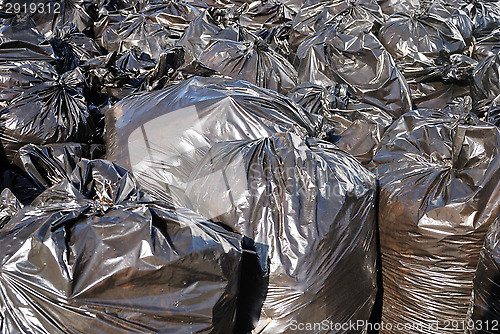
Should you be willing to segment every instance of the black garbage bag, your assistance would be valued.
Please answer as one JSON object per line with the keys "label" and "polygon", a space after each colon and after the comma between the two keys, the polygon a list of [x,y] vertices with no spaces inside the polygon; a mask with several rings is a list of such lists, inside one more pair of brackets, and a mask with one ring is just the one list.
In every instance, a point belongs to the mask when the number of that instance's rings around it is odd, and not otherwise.
{"label": "black garbage bag", "polygon": [[13,62],[26,61],[45,61],[52,62],[55,58],[54,52],[48,40],[37,30],[35,25],[32,20],[27,17],[20,17],[16,16],[12,18],[2,20],[0,26],[0,62],[9,64]]}
{"label": "black garbage bag", "polygon": [[358,34],[345,34],[337,30],[334,25],[329,25],[303,42],[298,49],[295,63],[298,64],[299,83],[310,82],[322,86],[333,86],[336,82],[348,85],[350,92],[356,96],[361,102],[377,107],[397,118],[403,113],[410,110],[412,105],[409,88],[405,79],[396,67],[392,58],[375,36],[371,33],[362,32]]}
{"label": "black garbage bag", "polygon": [[[450,56],[459,55],[465,56],[470,46],[464,39],[459,29],[452,20],[454,14],[439,3],[435,3],[426,10],[414,12],[405,12],[394,14],[389,18],[380,31],[379,38],[381,42],[394,59],[398,67],[409,82],[419,82],[431,79],[443,79],[450,76],[449,69],[451,64]],[[470,73],[475,65],[474,61],[469,61],[470,71],[465,71],[458,73],[456,80],[468,83]],[[455,62],[465,61],[469,59],[464,57],[455,60]]]}
{"label": "black garbage bag", "polygon": [[473,286],[472,301],[467,318],[467,334],[474,334],[478,333],[489,334],[497,333],[500,328],[500,260],[498,255],[500,251],[500,215],[491,226],[487,234],[483,248],[481,249],[479,262],[475,276]]}
{"label": "black garbage bag", "polygon": [[417,109],[442,109],[451,104],[460,103],[461,99],[470,95],[470,85],[465,85],[453,83],[445,83],[442,81],[432,81],[428,82],[409,83],[409,85],[413,102]]}
{"label": "black garbage bag", "polygon": [[8,223],[13,216],[23,207],[22,205],[11,191],[9,188],[4,188],[0,193],[0,229],[7,223]]}
{"label": "black garbage bag", "polygon": [[[238,305],[239,334],[253,330],[258,333],[285,333],[293,331],[307,323],[327,322],[331,327],[298,332],[327,333],[335,331],[331,323],[355,323],[369,319],[376,291],[375,202],[376,187],[375,178],[352,157],[331,144],[313,139],[306,141],[290,133],[278,133],[268,138],[218,143],[213,146],[191,174],[186,192],[190,207],[205,216],[229,226],[244,236],[245,247],[255,251],[256,260],[242,263],[242,270],[251,272],[259,279],[242,280],[241,291],[254,291]],[[357,332],[365,332],[361,325]]]}
{"label": "black garbage bag", "polygon": [[287,22],[291,22],[294,18],[296,14],[296,11],[288,5],[286,1],[276,0],[259,0],[249,2],[239,9],[238,22],[251,30],[256,32],[262,29],[272,28]]}
{"label": "black garbage bag", "polygon": [[294,19],[290,39],[292,50],[296,51],[302,42],[325,27],[325,25],[330,24],[338,25],[339,29],[354,33],[362,31],[371,31],[375,32],[379,30],[384,21],[384,17],[379,6],[375,0],[356,0],[352,1],[336,0],[320,1],[322,0],[312,0],[305,3]]}
{"label": "black garbage bag", "polygon": [[493,101],[488,110],[486,121],[496,125],[496,126],[500,127],[500,95],[493,100]]}
{"label": "black garbage bag", "polygon": [[420,9],[421,1],[419,0],[378,0],[377,2],[380,6],[383,13],[390,16],[390,15],[398,13],[406,13],[414,11]]}
{"label": "black garbage bag", "polygon": [[[498,197],[500,190],[500,130],[494,126],[477,120],[462,106],[458,108],[441,111],[417,110],[405,114],[388,129],[373,159],[376,173],[380,183],[379,225],[383,272],[384,297],[382,322],[395,324],[409,323],[417,325],[400,333],[464,333],[464,325],[471,296],[473,279],[479,258],[479,254],[488,228],[500,212]],[[380,333],[395,333],[387,328]],[[459,324],[453,327],[450,323]]]}
{"label": "black garbage bag", "polygon": [[55,66],[57,70],[61,74],[74,69],[82,64],[82,63],[101,55],[101,51],[100,48],[94,40],[79,32],[74,25],[67,25],[56,30],[56,33],[54,37],[50,39],[50,42],[54,51],[56,58]]}
{"label": "black garbage bag", "polygon": [[500,83],[499,79],[500,75],[500,55],[498,53],[487,57],[477,65],[472,75],[471,88],[471,96],[473,100],[473,112],[480,117],[484,117],[486,114],[492,101],[500,94]]}
{"label": "black garbage bag", "polygon": [[49,81],[57,80],[58,76],[56,69],[51,65],[44,61],[17,61],[19,62],[3,63],[0,64],[0,107],[6,107],[11,103],[13,99],[22,95],[25,90],[43,83]]}
{"label": "black garbage bag", "polygon": [[40,144],[58,143],[72,141],[86,143],[93,140],[94,132],[94,126],[89,114],[85,99],[82,95],[82,89],[78,87],[83,80],[83,75],[77,70],[66,73],[56,81],[47,81],[28,89],[20,96],[13,100],[9,106],[0,111],[0,152],[0,160],[12,161],[19,148],[29,143]]}
{"label": "black garbage bag", "polygon": [[284,57],[288,59],[291,53],[291,47],[289,41],[291,30],[291,23],[289,22],[271,28],[259,30],[256,34],[258,37],[263,39],[272,49],[280,54]]}
{"label": "black garbage bag", "polygon": [[8,188],[19,201],[22,205],[27,205],[31,204],[34,199],[43,192],[44,189],[40,189],[40,187],[21,169],[14,165],[1,165],[0,184],[0,189]]}
{"label": "black garbage bag", "polygon": [[144,11],[129,14],[124,18],[109,21],[102,33],[101,39],[101,45],[109,52],[114,51],[121,53],[136,47],[142,52],[146,53],[154,59],[158,59],[161,53],[166,49],[173,46],[179,40],[182,35],[181,31],[175,29],[176,27],[172,25],[169,19],[175,20],[175,18],[170,18],[167,13],[159,11]]}
{"label": "black garbage bag", "polygon": [[341,84],[337,84],[333,86],[323,87],[309,83],[306,83],[298,86],[289,93],[289,97],[303,107],[310,113],[321,115],[326,123],[325,129],[328,133],[327,140],[333,143],[338,147],[354,156],[363,166],[367,166],[373,157],[373,153],[387,128],[392,124],[393,118],[388,114],[378,108],[361,103],[353,95],[348,92],[348,86]]}
{"label": "black garbage bag", "polygon": [[130,169],[140,184],[156,197],[167,200],[171,200],[180,205],[184,204],[184,192],[187,180],[192,170],[214,143],[229,140],[256,139],[269,136],[276,132],[291,130],[304,135],[317,135],[321,130],[321,125],[318,120],[288,99],[277,93],[270,90],[263,89],[246,82],[217,78],[196,77],[158,91],[134,95],[121,101],[106,112],[106,158]]}
{"label": "black garbage bag", "polygon": [[14,164],[27,175],[40,189],[40,193],[66,179],[69,179],[77,164],[84,159],[94,159],[101,158],[104,154],[104,146],[97,144],[92,145],[75,143],[64,143],[62,144],[34,145],[32,143],[22,147],[18,152],[14,160]]}
{"label": "black garbage bag", "polygon": [[250,32],[245,28],[239,25],[236,18],[232,12],[224,9],[219,9],[212,8],[203,11],[201,15],[191,23],[182,36],[175,45],[180,46],[194,59],[198,59],[201,54],[212,40],[224,39],[236,41],[246,41],[254,38]]}
{"label": "black garbage bag", "polygon": [[496,29],[490,34],[486,36],[476,38],[473,47],[473,58],[479,61],[483,60],[487,57],[496,54],[500,51],[500,29]]}
{"label": "black garbage bag", "polygon": [[264,40],[258,38],[253,41],[243,43],[229,40],[215,40],[207,46],[200,56],[199,60],[201,64],[231,78],[244,80],[261,87],[274,90],[285,95],[297,85],[297,73],[294,67],[281,55],[270,48]]}
{"label": "black garbage bag", "polygon": [[132,48],[122,53],[112,52],[105,56],[97,57],[82,64],[82,69],[84,73],[86,84],[85,97],[91,102],[98,106],[116,102],[136,91],[143,85],[145,79],[158,63],[146,53],[142,52],[139,48]]}
{"label": "black garbage bag", "polygon": [[22,208],[0,231],[0,285],[3,292],[0,297],[0,327],[8,332],[23,332],[56,333],[68,331],[82,333],[98,330],[102,333],[118,333],[199,332],[226,333],[231,331],[234,323],[241,253],[239,237],[206,220],[187,209],[177,209],[160,202],[151,202],[138,187],[132,176],[119,166],[103,160],[81,161],[70,178],[44,192],[29,206]]}
{"label": "black garbage bag", "polygon": [[474,37],[477,39],[488,36],[492,33],[497,29],[500,22],[500,4],[496,1],[492,1],[470,0],[464,8],[464,9],[472,20],[474,29],[473,30]]}

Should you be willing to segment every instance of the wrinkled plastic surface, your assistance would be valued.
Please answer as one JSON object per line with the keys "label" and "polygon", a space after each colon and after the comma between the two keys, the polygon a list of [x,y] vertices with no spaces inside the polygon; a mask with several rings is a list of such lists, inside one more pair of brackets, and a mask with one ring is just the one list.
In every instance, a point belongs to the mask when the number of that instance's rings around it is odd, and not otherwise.
{"label": "wrinkled plastic surface", "polygon": [[500,328],[500,215],[496,221],[492,224],[487,234],[483,248],[481,249],[479,262],[474,281],[471,307],[467,319],[467,324],[475,324],[474,326],[470,325],[466,333],[477,333],[492,334],[497,333]]}
{"label": "wrinkled plastic surface", "polygon": [[346,85],[340,84],[327,87],[323,87],[309,83],[306,83],[298,86],[290,92],[289,97],[303,107],[312,114],[317,114],[323,117],[326,125],[324,131],[328,132],[327,140],[331,141],[338,147],[354,156],[363,166],[367,166],[371,160],[375,149],[379,143],[386,129],[391,125],[393,120],[391,116],[378,108],[361,103],[353,95],[348,92]]}
{"label": "wrinkled plastic surface", "polygon": [[397,118],[403,113],[411,109],[411,102],[410,91],[405,79],[396,67],[391,56],[372,33],[361,32],[357,34],[347,34],[339,32],[334,25],[328,25],[302,43],[297,52],[296,65],[298,63],[299,83],[310,82],[322,86],[331,86],[337,83],[347,84],[350,91],[362,102],[375,106]]}
{"label": "wrinkled plastic surface", "polygon": [[295,17],[292,26],[292,30],[290,40],[293,51],[297,50],[300,45],[303,41],[329,24],[337,26],[341,30],[347,33],[357,33],[363,31],[377,31],[384,22],[384,17],[379,6],[375,0],[356,0],[352,1],[336,0],[320,1],[318,0],[306,1],[306,2]]}
{"label": "wrinkled plastic surface", "polygon": [[[256,260],[243,262],[242,269],[246,274],[243,278],[241,289],[246,296],[239,304],[238,315],[239,333],[248,332],[252,329],[257,333],[292,333],[294,323],[317,323],[324,321],[339,323],[368,321],[376,292],[375,203],[376,185],[374,176],[360,165],[356,160],[331,144],[313,139],[305,141],[293,134],[279,133],[270,137],[251,141],[235,141],[215,144],[191,174],[186,192],[190,207],[213,220],[222,222],[243,235],[245,247],[255,252]],[[325,329],[315,328],[307,333],[328,333]]]}
{"label": "wrinkled plastic surface", "polygon": [[147,333],[170,332],[177,333],[196,332],[229,333],[233,328],[241,253],[239,238],[187,209],[174,209],[165,204],[150,202],[138,187],[132,176],[119,166],[101,160],[81,161],[70,178],[44,192],[29,206],[22,208],[0,231],[0,328],[6,332],[64,333],[68,331],[81,333],[99,331],[109,333]]}
{"label": "wrinkled plastic surface", "polygon": [[[488,228],[500,212],[498,197],[500,190],[500,131],[494,126],[477,121],[463,107],[443,111],[417,110],[405,114],[388,129],[374,157],[374,171],[380,180],[379,225],[383,272],[384,298],[382,321],[389,323],[415,323],[423,326],[403,333],[463,333],[464,329],[458,326],[446,326],[446,322],[464,324],[471,297],[472,283],[479,258],[479,254]],[[381,333],[393,333],[387,330]]]}
{"label": "wrinkled plastic surface", "polygon": [[57,80],[44,82],[26,90],[19,96],[6,108],[0,111],[0,140],[3,150],[0,154],[0,159],[7,159],[12,161],[19,148],[29,143],[40,144],[58,143],[71,141],[80,142],[90,142],[94,135],[94,125],[90,117],[86,102],[79,87],[83,79],[79,70],[67,73]]}
{"label": "wrinkled plastic surface", "polygon": [[22,205],[8,187],[1,191],[0,196],[0,229],[8,222],[10,221],[11,217],[15,215],[22,207]]}
{"label": "wrinkled plastic surface", "polygon": [[[465,53],[469,46],[467,42],[463,37],[459,29],[452,20],[454,14],[438,3],[423,11],[398,13],[391,16],[380,30],[379,37],[381,42],[394,59],[398,67],[407,79],[418,82],[424,80],[450,77],[449,73],[453,60],[450,60],[450,55],[460,55]],[[471,59],[470,69],[457,74],[456,80],[467,80],[475,64]],[[467,59],[459,59],[463,61],[467,62]]]}
{"label": "wrinkled plastic surface", "polygon": [[489,109],[488,110],[487,118],[486,120],[491,123],[496,125],[496,126],[500,127],[500,97],[497,96],[493,101]]}
{"label": "wrinkled plastic surface", "polygon": [[2,20],[0,27],[0,62],[8,62],[25,60],[38,61],[52,61],[55,57],[53,50],[50,44],[40,32],[36,28],[35,24],[28,18],[20,18],[16,16],[12,18]]}
{"label": "wrinkled plastic surface", "polygon": [[494,54],[496,55],[491,55],[482,60],[474,70],[471,83],[471,96],[473,100],[473,110],[477,115],[481,117],[485,116],[491,103],[500,93],[500,54]]}
{"label": "wrinkled plastic surface", "polygon": [[73,143],[58,144],[38,145],[29,144],[21,148],[18,152],[14,160],[15,165],[28,175],[33,182],[43,191],[57,184],[70,177],[77,164],[83,159],[88,159],[90,160],[102,157],[104,153],[104,149],[103,145],[93,145]]}
{"label": "wrinkled plastic surface", "polygon": [[275,52],[269,47],[265,41],[258,39],[254,41],[243,43],[227,40],[218,40],[206,46],[200,57],[200,62],[207,67],[216,70],[220,73],[235,79],[245,80],[258,86],[274,90],[286,95],[288,91],[294,88],[297,83],[297,73],[294,67],[281,55]]}
{"label": "wrinkled plastic surface", "polygon": [[289,100],[275,92],[257,87],[247,82],[215,78],[195,77],[191,79],[159,91],[135,95],[121,101],[106,113],[106,155],[107,159],[131,169],[141,185],[157,197],[183,205],[186,182],[193,168],[204,156],[213,144],[220,141],[263,138],[277,132],[291,130],[303,135],[315,135],[320,132],[321,123]]}

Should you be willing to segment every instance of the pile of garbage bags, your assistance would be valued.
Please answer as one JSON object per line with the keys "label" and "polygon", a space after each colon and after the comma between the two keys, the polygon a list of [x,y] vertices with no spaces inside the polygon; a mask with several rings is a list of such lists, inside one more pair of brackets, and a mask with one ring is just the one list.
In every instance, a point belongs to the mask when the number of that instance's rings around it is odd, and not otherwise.
{"label": "pile of garbage bags", "polygon": [[496,333],[500,328],[498,258],[500,179],[500,1],[356,0],[184,0],[53,0],[42,2],[5,0],[0,15],[0,333],[85,333],[166,333]]}

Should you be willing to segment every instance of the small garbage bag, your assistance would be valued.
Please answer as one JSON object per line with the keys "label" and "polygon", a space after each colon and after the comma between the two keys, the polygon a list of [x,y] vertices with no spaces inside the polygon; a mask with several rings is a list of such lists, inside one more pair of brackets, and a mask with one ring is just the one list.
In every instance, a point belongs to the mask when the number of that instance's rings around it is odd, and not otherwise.
{"label": "small garbage bag", "polygon": [[499,256],[500,248],[500,215],[491,226],[487,234],[483,248],[481,249],[479,262],[475,276],[473,286],[472,303],[467,318],[466,327],[466,334],[473,334],[479,333],[488,334],[496,334],[500,328],[500,260]]}
{"label": "small garbage bag", "polygon": [[104,145],[93,145],[73,143],[39,145],[29,144],[24,146],[19,150],[14,160],[14,164],[22,170],[39,188],[41,192],[69,178],[79,162],[83,159],[94,159],[101,158],[104,154]]}
{"label": "small garbage bag", "polygon": [[250,34],[245,28],[240,26],[237,22],[237,18],[226,10],[210,8],[202,12],[200,16],[191,23],[182,36],[176,44],[178,46],[182,46],[187,53],[194,59],[198,59],[201,54],[206,47],[212,40],[223,39],[238,41],[244,41],[250,39]]}
{"label": "small garbage bag", "polygon": [[58,74],[55,68],[45,61],[17,61],[19,62],[5,63],[0,63],[0,85],[1,89],[0,94],[0,106],[5,107],[10,104],[13,99],[22,95],[25,90],[38,85],[44,82],[57,80]]}
{"label": "small garbage bag", "polygon": [[491,123],[496,125],[496,126],[500,127],[500,96],[499,94],[493,101],[488,110],[488,112],[486,120]]}
{"label": "small garbage bag", "polygon": [[480,117],[484,117],[486,114],[491,103],[500,93],[500,55],[498,53],[487,57],[477,65],[472,74],[471,89],[471,96],[473,100],[473,112]]}
{"label": "small garbage bag", "polygon": [[295,131],[299,134],[315,136],[321,131],[321,122],[288,99],[275,92],[258,87],[246,82],[217,78],[195,77],[162,90],[134,95],[121,101],[106,112],[106,158],[130,169],[140,184],[156,197],[173,201],[177,204],[183,206],[186,181],[195,165],[199,162],[213,144],[220,141],[263,138],[281,131]]}
{"label": "small garbage bag", "polygon": [[[405,114],[388,129],[373,159],[374,169],[380,183],[379,225],[384,289],[382,322],[395,324],[408,323],[417,325],[412,329],[408,329],[403,333],[464,333],[464,324],[471,297],[473,279],[486,232],[500,211],[498,196],[500,192],[500,130],[494,126],[477,120],[468,112],[470,99],[466,99],[465,105],[441,111],[431,110],[415,110]],[[393,333],[388,327],[380,333]],[[448,323],[461,324],[449,327]]]}
{"label": "small garbage bag", "polygon": [[199,60],[201,64],[231,78],[244,80],[261,87],[271,89],[285,95],[297,85],[297,73],[294,67],[281,55],[270,48],[264,40],[257,38],[253,41],[244,43],[227,40],[216,40],[207,46],[200,56]]}
{"label": "small garbage bag", "polygon": [[[287,333],[311,323],[358,323],[369,319],[376,291],[376,249],[375,245],[376,215],[375,209],[376,187],[375,177],[350,156],[329,143],[312,139],[305,141],[291,133],[279,133],[267,138],[216,143],[191,174],[186,192],[190,207],[205,216],[225,224],[244,236],[244,247],[254,250],[254,261],[242,262],[242,271],[253,273],[259,278],[246,283],[253,286],[254,292],[238,305],[239,332],[274,333]],[[314,330],[298,331],[312,333],[330,333],[333,329],[315,327]],[[242,282],[241,291],[250,289]],[[365,332],[361,325],[358,332]]]}
{"label": "small garbage bag", "polygon": [[[426,10],[414,12],[405,12],[394,14],[389,18],[380,31],[379,36],[380,41],[391,55],[408,82],[418,82],[431,79],[441,79],[446,76],[450,65],[450,55],[464,55],[468,50],[469,46],[452,20],[453,13],[439,3],[435,3]],[[470,72],[465,71],[463,76],[456,79],[468,82]],[[467,60],[467,58],[457,60]]]}
{"label": "small garbage bag", "polygon": [[150,201],[138,187],[132,176],[123,168],[103,160],[86,160],[79,163],[70,178],[42,193],[32,204],[21,209],[0,231],[0,287],[3,292],[0,296],[0,328],[8,332],[62,333],[67,331],[82,333],[98,330],[103,333],[146,333],[171,332],[230,333],[234,324],[241,254],[239,237],[204,219],[190,210],[170,207],[166,203]]}
{"label": "small garbage bag", "polygon": [[259,30],[256,35],[264,40],[272,49],[280,54],[287,59],[289,59],[291,52],[291,47],[289,41],[291,30],[291,23],[289,22],[271,28]]}
{"label": "small garbage bag", "polygon": [[12,18],[2,20],[0,26],[0,63],[9,63],[23,61],[53,61],[55,58],[54,52],[49,42],[36,28],[33,22],[27,17],[20,17],[16,16]]}
{"label": "small garbage bag", "polygon": [[253,31],[258,31],[262,29],[271,28],[287,22],[291,22],[294,18],[296,14],[295,10],[288,5],[286,1],[276,0],[259,0],[257,1],[252,1],[246,4],[242,8],[238,9],[239,14],[238,19],[239,24],[248,28]]}
{"label": "small garbage bag", "polygon": [[351,32],[370,31],[377,32],[385,20],[380,7],[375,0],[355,0],[351,1],[337,0],[332,0],[324,1],[315,0],[311,1],[307,1],[297,14],[292,24],[292,30],[290,40],[292,50],[296,51],[302,42],[329,24],[337,25],[339,29],[347,33]]}
{"label": "small garbage bag", "polygon": [[102,46],[109,52],[114,51],[121,53],[136,47],[154,59],[158,59],[159,55],[166,49],[174,45],[179,38],[181,37],[182,33],[172,28],[168,22],[163,22],[161,15],[157,13],[149,15],[145,12],[129,14],[125,19],[116,22],[112,21],[102,33],[101,42]]}
{"label": "small garbage bag", "polygon": [[473,47],[473,51],[472,55],[475,60],[481,61],[487,57],[496,54],[500,51],[500,29],[496,29],[490,34],[486,36],[476,38]]}
{"label": "small garbage bag", "polygon": [[464,7],[464,9],[472,20],[474,29],[473,30],[474,37],[477,39],[489,35],[498,28],[498,24],[500,23],[500,4],[496,1],[483,1],[473,0],[468,2]]}
{"label": "small garbage bag", "polygon": [[11,162],[19,148],[29,143],[40,144],[58,143],[71,141],[87,143],[93,139],[94,129],[82,91],[78,86],[83,80],[82,73],[77,69],[63,75],[56,81],[47,81],[26,90],[7,107],[0,111],[0,149],[5,157],[0,157],[0,161],[6,158]]}
{"label": "small garbage bag", "polygon": [[298,64],[299,83],[310,82],[322,86],[333,86],[336,82],[348,85],[350,92],[356,96],[361,102],[377,107],[397,118],[403,113],[410,110],[412,104],[408,84],[403,76],[396,67],[393,59],[376,37],[371,33],[361,32],[357,34],[345,34],[338,31],[334,25],[329,25],[304,41],[299,47],[295,63]]}
{"label": "small garbage bag", "polygon": [[9,188],[4,188],[0,193],[0,229],[8,222],[9,222],[12,217],[23,207],[22,205],[11,191]]}
{"label": "small garbage bag", "polygon": [[417,109],[444,109],[447,105],[459,103],[460,99],[470,95],[470,84],[466,85],[451,83],[445,83],[442,81],[424,81],[426,82],[410,83],[409,85],[413,102]]}
{"label": "small garbage bag", "polygon": [[373,157],[373,153],[380,141],[386,129],[391,125],[393,120],[391,116],[378,108],[361,103],[353,95],[349,93],[346,85],[340,84],[327,87],[323,87],[309,83],[306,83],[298,86],[289,93],[290,98],[306,109],[309,113],[321,115],[326,123],[324,131],[328,132],[327,140],[333,143],[338,147],[354,156],[363,166],[367,166]]}
{"label": "small garbage bag", "polygon": [[79,66],[84,62],[101,55],[101,50],[95,41],[78,31],[74,25],[68,25],[56,30],[55,36],[49,40],[56,56],[56,69],[61,74],[74,69]]}

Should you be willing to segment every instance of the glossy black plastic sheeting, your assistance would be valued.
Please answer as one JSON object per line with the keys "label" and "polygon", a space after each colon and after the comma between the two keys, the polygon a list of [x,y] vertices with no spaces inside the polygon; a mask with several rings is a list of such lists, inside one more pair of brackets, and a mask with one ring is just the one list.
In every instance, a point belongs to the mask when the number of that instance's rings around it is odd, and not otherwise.
{"label": "glossy black plastic sheeting", "polygon": [[[479,121],[470,112],[470,99],[462,105],[442,111],[430,110],[414,110],[404,115],[388,129],[373,158],[373,170],[380,181],[379,223],[384,291],[382,321],[389,323],[400,323],[409,322],[423,325],[406,333],[436,333],[436,324],[440,333],[463,333],[463,328],[446,326],[446,321],[465,323],[468,308],[470,303],[473,279],[479,259],[479,253],[488,229],[500,212],[500,204],[498,200],[500,172],[500,130],[493,125]],[[387,328],[383,333],[391,333]]]}
{"label": "glossy black plastic sheeting", "polygon": [[483,248],[481,249],[479,262],[473,284],[472,303],[467,318],[468,327],[466,333],[474,334],[478,333],[491,334],[497,333],[500,328],[500,215],[491,226],[487,234]]}
{"label": "glossy black plastic sheeting", "polygon": [[6,333],[35,331],[39,333],[91,332],[95,330],[111,333],[155,333],[164,331],[180,333],[194,332],[229,333],[234,325],[241,255],[240,240],[238,236],[186,209],[172,207],[162,202],[153,202],[140,189],[131,174],[115,164],[101,160],[82,160],[69,178],[43,192],[31,205],[20,209],[0,231],[0,328]]}
{"label": "glossy black plastic sheeting", "polygon": [[289,93],[289,97],[300,105],[307,111],[312,114],[322,115],[325,123],[324,130],[327,134],[326,139],[334,144],[339,148],[352,155],[365,167],[369,164],[373,157],[374,152],[386,130],[393,123],[393,118],[388,114],[378,108],[358,101],[355,96],[348,91],[348,85],[336,84],[332,86],[324,87],[307,82],[296,87]]}
{"label": "glossy black plastic sheeting", "polygon": [[43,144],[67,142],[77,142],[88,143],[93,141],[96,133],[94,122],[83,94],[82,84],[84,79],[79,68],[62,75],[55,80],[42,82],[38,85],[28,88],[10,102],[8,106],[0,111],[0,140],[3,150],[0,154],[0,159],[4,165],[5,161],[12,162],[17,151],[26,144]]}
{"label": "glossy black plastic sheeting", "polygon": [[159,91],[134,95],[121,101],[106,112],[106,159],[113,161],[131,170],[142,186],[156,197],[184,206],[184,192],[187,180],[192,170],[215,142],[248,139],[257,139],[269,136],[276,132],[291,131],[303,136],[319,136],[322,129],[322,119],[309,114],[290,100],[275,92],[255,86],[247,82],[218,78],[195,77]]}
{"label": "glossy black plastic sheeting", "polygon": [[[358,163],[354,158],[327,142],[311,138],[305,140],[291,133],[278,133],[268,138],[216,143],[192,172],[187,183],[186,196],[189,207],[206,217],[223,223],[244,236],[244,248],[254,251],[255,257],[243,261],[242,268],[247,277],[242,277],[241,292],[244,296],[238,306],[238,334],[253,331],[260,333],[287,333],[294,330],[294,323],[342,323],[368,321],[375,298],[376,288],[376,193],[376,178]],[[328,333],[325,328],[316,328],[313,333]]]}

